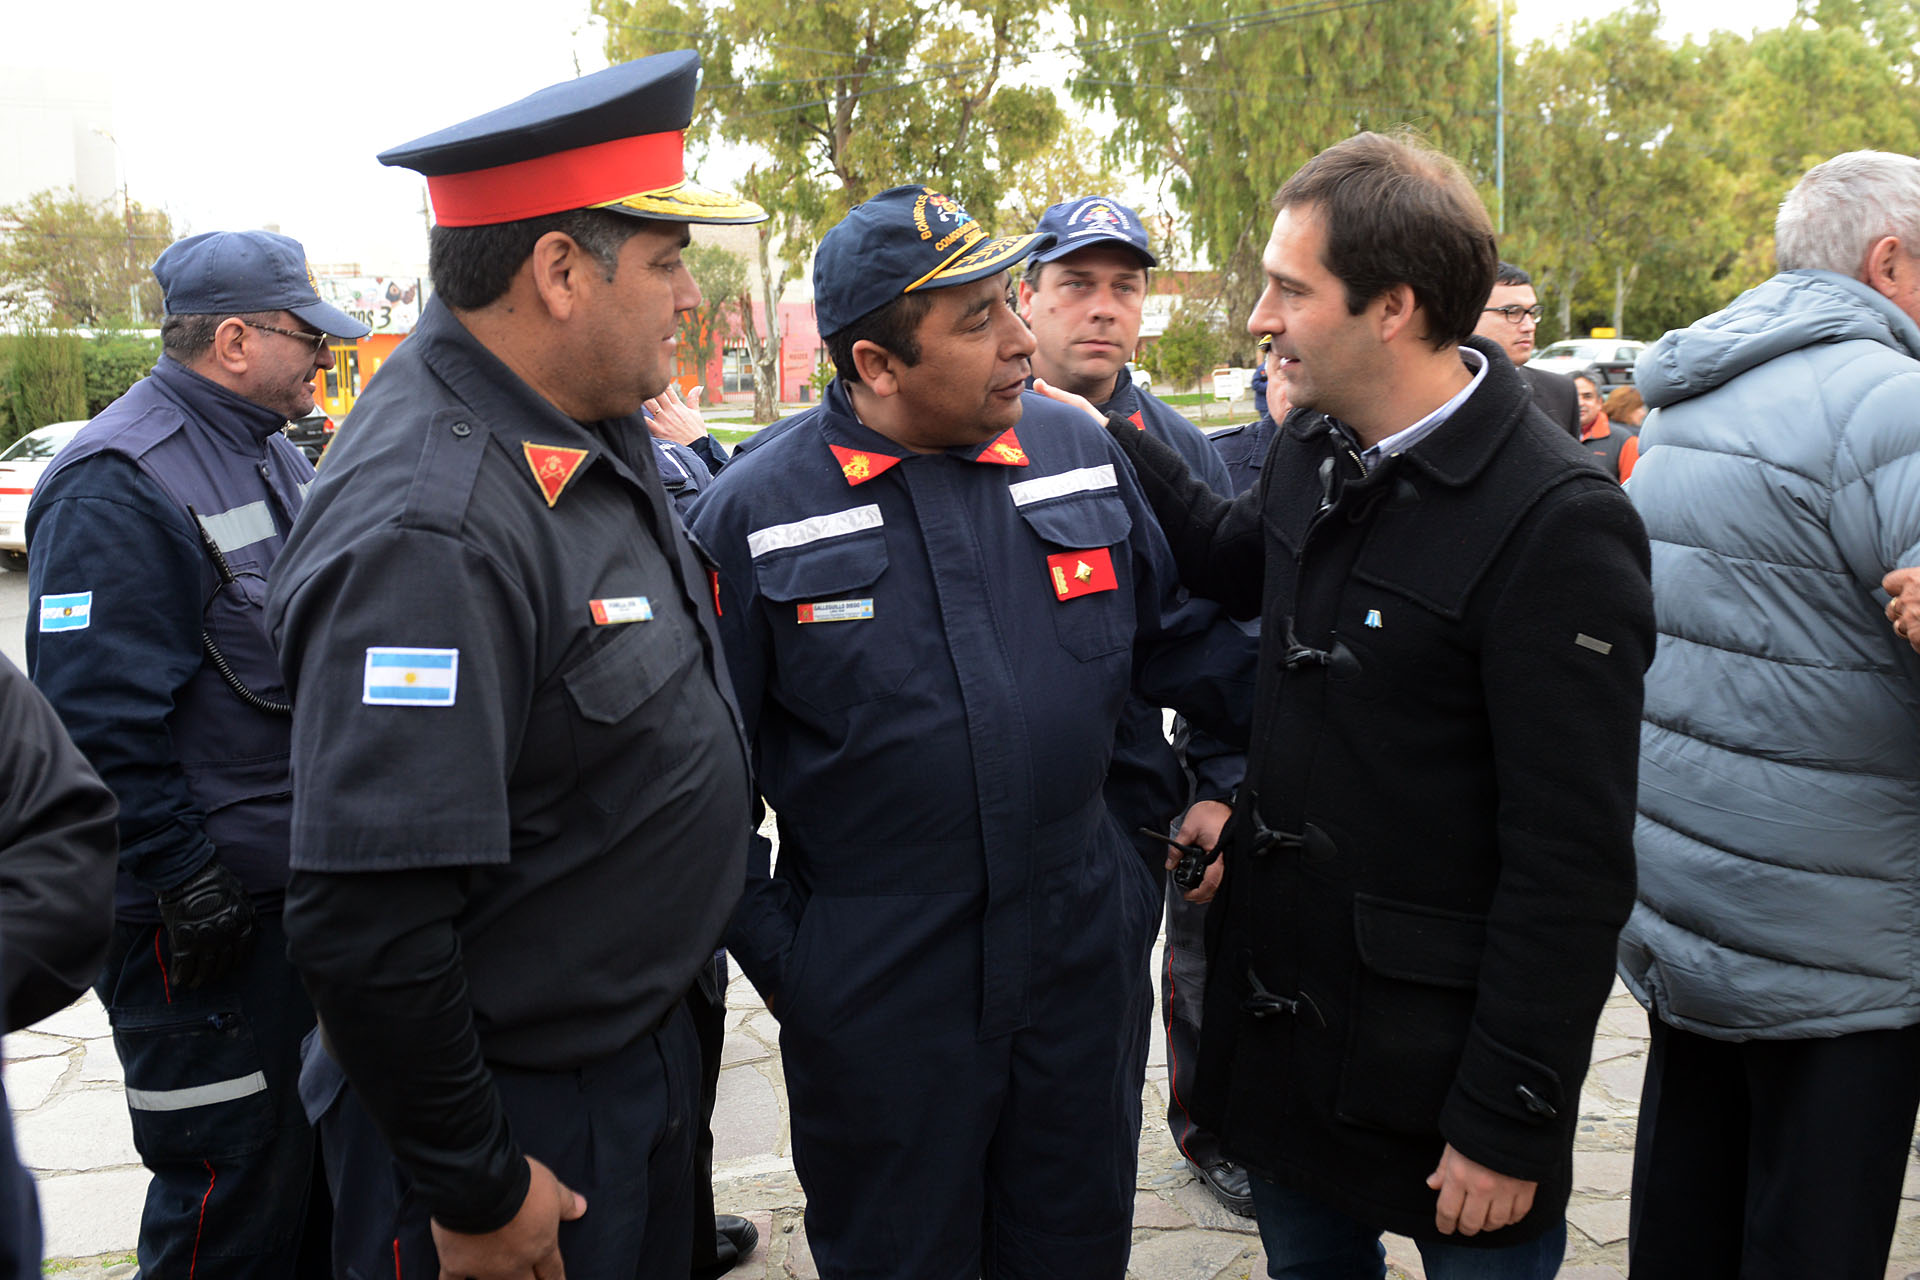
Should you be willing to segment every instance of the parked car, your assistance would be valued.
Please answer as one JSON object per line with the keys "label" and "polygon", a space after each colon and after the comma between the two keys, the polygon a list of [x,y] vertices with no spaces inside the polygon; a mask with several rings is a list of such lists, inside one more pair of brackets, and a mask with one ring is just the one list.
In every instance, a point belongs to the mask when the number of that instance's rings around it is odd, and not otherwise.
{"label": "parked car", "polygon": [[322,409],[315,407],[300,419],[290,421],[285,429],[286,437],[300,449],[310,462],[317,464],[331,441],[337,425]]}
{"label": "parked car", "polygon": [[1635,363],[1649,344],[1637,340],[1606,338],[1579,338],[1556,342],[1538,351],[1526,362],[1530,365],[1568,376],[1585,373],[1596,377],[1603,388],[1633,383]]}
{"label": "parked car", "polygon": [[57,454],[87,422],[82,420],[56,423],[35,430],[22,437],[0,454],[0,565],[9,570],[25,570],[25,517],[34,486]]}

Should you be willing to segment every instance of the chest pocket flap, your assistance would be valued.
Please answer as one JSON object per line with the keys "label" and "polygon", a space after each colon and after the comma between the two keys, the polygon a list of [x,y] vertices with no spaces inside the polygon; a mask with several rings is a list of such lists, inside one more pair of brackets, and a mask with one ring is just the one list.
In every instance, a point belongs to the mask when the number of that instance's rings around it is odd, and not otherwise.
{"label": "chest pocket flap", "polygon": [[877,596],[875,588],[889,565],[884,528],[877,527],[765,552],[752,561],[757,592],[768,608],[775,662],[783,692],[818,712],[833,713],[897,693],[914,667],[916,647],[926,640],[892,602],[880,602],[867,613],[800,623],[799,606]]}
{"label": "chest pocket flap", "polygon": [[799,603],[842,594],[872,586],[887,569],[888,560],[884,529],[875,528],[800,546],[763,553],[752,562],[759,596],[778,603]]}
{"label": "chest pocket flap", "polygon": [[1117,491],[1091,492],[1024,504],[1017,509],[1035,534],[1045,541],[1066,549],[1080,550],[1113,545],[1128,539],[1132,526],[1131,516]]}
{"label": "chest pocket flap", "polygon": [[622,624],[615,635],[563,675],[564,682],[582,717],[599,724],[618,724],[661,690],[672,676],[691,663],[700,650],[675,617],[665,611],[649,621]]}
{"label": "chest pocket flap", "polygon": [[[1083,662],[1111,660],[1130,651],[1136,628],[1126,549],[1123,545],[1112,558],[1119,589],[1101,591],[1062,601],[1052,609],[1057,636],[1063,647]],[[1019,505],[1018,510],[1030,528],[1042,541],[1069,550],[1091,550],[1125,543],[1132,529],[1132,518],[1116,490],[1083,492]],[[1036,565],[1035,573],[1044,573],[1044,565]]]}

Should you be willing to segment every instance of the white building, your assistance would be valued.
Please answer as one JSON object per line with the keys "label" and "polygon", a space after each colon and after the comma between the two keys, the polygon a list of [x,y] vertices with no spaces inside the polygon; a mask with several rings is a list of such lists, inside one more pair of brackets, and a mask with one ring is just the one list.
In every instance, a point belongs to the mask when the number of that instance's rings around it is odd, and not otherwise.
{"label": "white building", "polygon": [[112,83],[105,73],[53,68],[0,67],[0,205],[11,204],[41,189],[75,187],[86,200],[98,202],[114,196],[121,184],[112,127]]}

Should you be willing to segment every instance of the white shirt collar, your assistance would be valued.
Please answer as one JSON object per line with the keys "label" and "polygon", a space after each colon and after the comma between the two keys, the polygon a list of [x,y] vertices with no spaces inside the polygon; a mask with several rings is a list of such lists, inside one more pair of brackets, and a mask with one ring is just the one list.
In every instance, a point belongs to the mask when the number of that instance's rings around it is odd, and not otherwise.
{"label": "white shirt collar", "polygon": [[1404,452],[1448,420],[1482,383],[1487,371],[1487,359],[1480,351],[1462,345],[1458,350],[1463,363],[1474,372],[1468,384],[1452,398],[1410,426],[1378,442],[1362,453],[1363,464],[1370,470],[1385,457]]}

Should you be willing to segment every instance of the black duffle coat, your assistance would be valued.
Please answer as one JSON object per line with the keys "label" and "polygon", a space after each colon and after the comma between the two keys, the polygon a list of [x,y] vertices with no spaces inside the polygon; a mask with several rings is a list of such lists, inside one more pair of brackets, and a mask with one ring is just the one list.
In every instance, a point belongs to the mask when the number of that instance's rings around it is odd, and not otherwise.
{"label": "black duffle coat", "polygon": [[1434,1240],[1435,1193],[1424,1184],[1447,1144],[1496,1171],[1539,1183],[1532,1211],[1516,1225],[1454,1242],[1492,1246],[1525,1241],[1560,1221],[1570,1192],[1572,1139],[1597,1019],[1610,988],[1616,936],[1634,901],[1633,825],[1642,679],[1655,645],[1646,537],[1629,500],[1535,404],[1509,362],[1476,339],[1490,366],[1480,387],[1437,431],[1367,470],[1345,432],[1311,410],[1295,410],[1277,433],[1257,487],[1228,504],[1187,478],[1172,455],[1135,431],[1112,431],[1136,463],[1189,588],[1264,626],[1249,773],[1225,837],[1226,879],[1210,920],[1210,972],[1194,1112],[1246,1166],[1370,1224]]}

